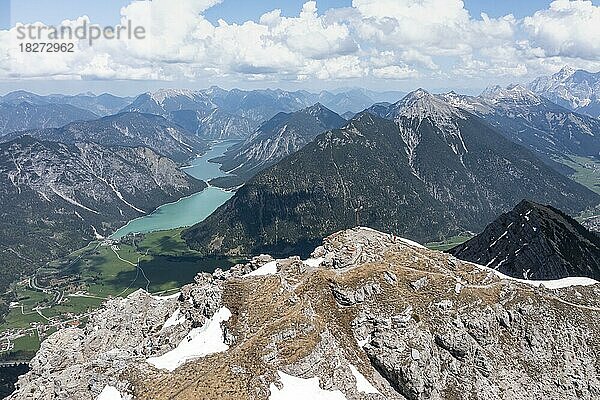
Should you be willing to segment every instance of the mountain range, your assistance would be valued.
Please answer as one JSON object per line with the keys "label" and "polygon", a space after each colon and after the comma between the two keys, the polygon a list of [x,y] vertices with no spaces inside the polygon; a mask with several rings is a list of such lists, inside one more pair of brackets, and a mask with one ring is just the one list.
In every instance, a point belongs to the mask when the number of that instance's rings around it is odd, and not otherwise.
{"label": "mountain range", "polygon": [[163,116],[133,112],[129,112],[109,116],[94,120],[74,122],[59,128],[39,129],[13,133],[0,138],[3,141],[8,141],[20,136],[26,135],[40,139],[65,143],[92,142],[108,146],[148,147],[160,154],[181,163],[185,162],[208,148],[207,143],[178,125],[168,121]]}
{"label": "mountain range", "polygon": [[261,124],[280,113],[289,113],[298,111],[318,103],[320,103],[338,113],[350,112],[355,113],[368,107],[380,99],[387,99],[400,95],[399,92],[390,92],[378,93],[360,89],[349,89],[335,93],[323,91],[317,94],[305,91],[261,90],[244,91],[239,89],[225,90],[215,86],[205,90],[194,91],[190,90],[166,89],[142,94],[121,111],[133,111],[161,115],[168,119],[181,125],[202,137],[212,139],[226,139],[245,138],[253,133]]}
{"label": "mountain range", "polygon": [[2,254],[2,267],[0,271],[0,285],[4,288],[11,281],[23,274],[29,273],[42,264],[81,247],[97,237],[106,236],[128,221],[152,211],[158,206],[202,190],[207,185],[190,177],[180,170],[175,162],[146,147],[118,147],[86,142],[77,142],[69,144],[34,139],[27,135],[0,145],[0,250]]}
{"label": "mountain range", "polygon": [[481,119],[422,90],[417,90],[395,104],[381,104],[357,116],[341,129],[326,132],[300,150],[257,175],[237,191],[236,195],[206,220],[184,232],[183,236],[191,247],[207,253],[249,254],[266,251],[282,254],[306,251],[321,237],[343,228],[362,225],[400,234],[424,242],[449,236],[464,231],[479,231],[499,214],[510,209],[524,197],[555,205],[573,213],[597,205],[600,199],[598,195],[549,168],[528,150],[507,140]]}
{"label": "mountain range", "polygon": [[506,88],[497,86],[486,89],[481,95],[476,97],[456,94],[452,92],[438,96],[453,105],[476,115],[486,121],[507,138],[512,141],[528,148],[556,169],[566,171],[566,167],[557,162],[570,155],[600,158],[600,120],[592,117],[574,112],[556,104],[520,85],[511,85]]}
{"label": "mountain range", "polygon": [[[261,125],[257,130],[242,143],[228,150],[225,155],[214,160],[222,164],[222,169],[236,176],[242,182],[264,169],[274,164],[289,155],[299,150],[321,133],[331,129],[336,129],[341,127],[346,123],[346,119],[318,103],[312,106],[296,112],[288,113],[280,113]],[[213,181],[216,186],[219,182],[231,182],[231,177]]]}
{"label": "mountain range", "polygon": [[12,132],[32,129],[57,128],[75,121],[81,121],[97,119],[97,115],[89,111],[65,104],[35,104],[27,102],[22,102],[14,104],[0,102],[0,139],[4,136]]}
{"label": "mountain range", "polygon": [[488,225],[481,234],[448,251],[458,258],[490,267],[512,277],[534,280],[552,280],[570,277],[588,277],[600,281],[600,235],[589,231],[572,218],[556,208],[524,200],[512,210],[502,215]]}
{"label": "mountain range", "polygon": [[[132,98],[90,94],[41,96],[18,90],[0,98],[0,292],[0,314],[7,316],[7,350],[31,330],[11,328],[14,314],[27,326],[31,321],[23,300],[35,301],[37,269],[93,241],[75,260],[93,271],[120,281],[125,290],[96,309],[98,295],[77,284],[52,301],[39,302],[30,311],[44,323],[30,329],[59,326],[53,316],[72,305],[90,307],[45,340],[9,400],[86,399],[361,399],[594,399],[599,397],[600,321],[600,234],[589,231],[568,215],[587,215],[586,225],[598,230],[600,195],[569,178],[575,171],[561,164],[572,157],[585,162],[600,158],[600,119],[595,118],[596,74],[565,70],[527,86],[490,87],[477,97],[449,93],[434,95],[420,89],[405,95],[354,89],[321,92],[208,88],[204,90],[162,89]],[[210,186],[236,188],[236,193],[205,220],[193,226],[141,237],[107,240],[117,227]],[[231,145],[223,156],[212,160],[229,174],[206,183],[187,175],[184,170],[220,175],[215,164],[198,164],[193,171],[182,167],[220,140],[212,153]],[[149,288],[164,289],[149,273],[164,274],[178,292],[166,297],[140,290],[120,299],[143,274]],[[464,232],[475,237],[444,253],[430,250],[416,242],[444,241]],[[118,260],[127,263],[127,274],[114,274]],[[173,258],[186,270],[185,277],[169,266]],[[177,211],[195,215],[185,201]],[[139,264],[143,258],[156,256],[156,263]],[[75,268],[60,273],[76,280]],[[230,268],[229,257],[246,260]],[[20,290],[24,278],[29,278],[29,289]],[[596,177],[585,175],[586,185]]]}
{"label": "mountain range", "polygon": [[570,109],[596,118],[600,117],[600,72],[594,73],[579,69],[576,69],[566,66],[558,72],[549,76],[540,77],[536,79],[528,85],[531,90],[547,98],[557,104]]}
{"label": "mountain range", "polygon": [[114,114],[130,103],[133,99],[129,97],[121,97],[106,93],[100,95],[96,95],[92,93],[84,93],[76,95],[53,94],[51,95],[40,95],[20,90],[12,92],[0,97],[0,103],[16,105],[26,102],[35,105],[49,105],[54,104],[69,105],[82,110],[86,110],[98,116],[105,116]]}

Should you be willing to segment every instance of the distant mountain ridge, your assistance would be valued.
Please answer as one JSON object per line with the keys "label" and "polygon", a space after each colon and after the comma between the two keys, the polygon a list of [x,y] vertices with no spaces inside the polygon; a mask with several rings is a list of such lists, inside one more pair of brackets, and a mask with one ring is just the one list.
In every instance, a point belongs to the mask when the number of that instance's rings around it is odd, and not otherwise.
{"label": "distant mountain ridge", "polygon": [[528,88],[537,93],[562,106],[578,112],[589,115],[596,118],[600,117],[600,72],[594,73],[566,66],[562,69],[553,75],[537,78],[528,85]]}
{"label": "distant mountain ridge", "polygon": [[379,93],[361,89],[351,89],[335,92],[322,91],[318,93],[312,93],[305,91],[288,91],[267,89],[246,91],[237,89],[227,90],[215,87],[203,90],[162,89],[154,92],[148,92],[139,96],[129,105],[121,110],[126,112],[133,111],[157,114],[181,125],[202,137],[212,139],[245,138],[253,133],[263,123],[279,113],[295,112],[319,103],[339,114],[349,112],[357,113],[383,98],[387,99],[400,93],[396,92]]}
{"label": "distant mountain ridge", "polygon": [[223,156],[216,160],[222,164],[222,170],[231,171],[243,180],[274,164],[285,157],[297,151],[311,141],[318,135],[328,130],[342,127],[347,121],[339,115],[318,103],[314,105],[299,111],[290,113],[280,113],[261,125],[257,130],[240,145],[234,147]]}
{"label": "distant mountain ridge", "polygon": [[89,121],[74,122],[59,128],[41,129],[13,133],[1,139],[7,141],[19,136],[26,135],[40,139],[54,141],[63,143],[92,142],[108,146],[148,147],[160,154],[181,163],[185,162],[200,153],[208,149],[207,143],[179,126],[157,115],[128,112],[105,117]]}
{"label": "distant mountain ridge", "polygon": [[395,104],[379,105],[376,110],[361,113],[340,129],[326,132],[300,150],[260,173],[239,189],[235,196],[203,222],[187,230],[183,235],[191,246],[204,252],[253,253],[266,251],[285,254],[310,247],[317,238],[343,228],[361,225],[394,233],[423,242],[469,230],[478,231],[499,214],[508,210],[522,198],[530,197],[576,212],[600,203],[600,196],[547,167],[529,151],[507,140],[479,118],[422,90],[417,90]]}
{"label": "distant mountain ridge", "polygon": [[244,138],[251,134],[258,125],[279,112],[286,111],[293,111],[302,108],[303,103],[297,98],[290,95],[286,92],[269,90],[245,92],[237,89],[229,91],[214,87],[209,89],[201,91],[170,89],[165,89],[140,95],[122,111],[127,112],[131,111],[156,114],[183,125],[189,130],[205,138],[214,139]]}
{"label": "distant mountain ridge", "polygon": [[561,166],[556,166],[556,160],[571,155],[576,155],[590,157],[600,157],[600,120],[574,112],[556,104],[520,85],[511,85],[505,88],[497,86],[486,89],[481,95],[476,97],[456,94],[452,92],[437,96],[453,105],[476,115],[483,119],[512,141],[527,147],[552,166],[560,170]]}
{"label": "distant mountain ridge", "polygon": [[536,280],[551,280],[569,277],[588,277],[600,281],[600,236],[589,231],[572,218],[555,208],[524,200],[511,211],[502,215],[487,226],[483,232],[470,240],[448,251],[458,258],[484,265],[516,278]]}
{"label": "distant mountain ridge", "polygon": [[99,116],[105,116],[114,114],[130,103],[133,99],[129,97],[121,97],[106,93],[97,96],[92,93],[87,93],[75,95],[54,94],[48,95],[40,95],[21,90],[12,92],[0,97],[0,103],[16,105],[25,102],[36,105],[48,105],[52,104],[57,105],[68,105],[91,112]]}
{"label": "distant mountain ridge", "polygon": [[86,110],[81,109],[70,105],[62,104],[36,104],[24,101],[13,104],[0,102],[0,138],[12,132],[32,129],[51,128],[57,128],[75,121],[81,121],[97,119],[98,115]]}

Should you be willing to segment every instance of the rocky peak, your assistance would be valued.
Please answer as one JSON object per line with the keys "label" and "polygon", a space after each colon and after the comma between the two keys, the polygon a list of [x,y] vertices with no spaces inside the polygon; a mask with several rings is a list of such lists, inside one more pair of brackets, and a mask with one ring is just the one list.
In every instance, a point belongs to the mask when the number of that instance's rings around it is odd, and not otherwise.
{"label": "rocky peak", "polygon": [[493,108],[483,102],[481,97],[476,97],[468,95],[459,94],[454,91],[450,91],[450,92],[442,94],[436,96],[454,107],[462,109],[475,114],[476,115],[484,115],[493,112]]}
{"label": "rocky peak", "polygon": [[554,75],[539,77],[529,84],[528,87],[535,92],[562,106],[583,114],[587,114],[593,117],[600,117],[600,73],[594,73],[583,70],[576,70],[566,67]]}
{"label": "rocky peak", "polygon": [[325,120],[334,116],[339,116],[319,102],[318,102],[313,105],[302,110],[300,112],[304,113],[316,118],[320,121]]}
{"label": "rocky peak", "polygon": [[538,280],[543,279],[557,279],[569,277],[587,277],[600,280],[600,237],[589,231],[572,218],[555,208],[524,200],[511,211],[503,215],[487,226],[482,233],[469,241],[450,250],[450,253],[462,259],[479,263],[498,270],[503,273],[518,278]]}
{"label": "rocky peak", "polygon": [[[357,114],[341,128],[341,135],[345,137],[365,137],[367,138],[379,135],[384,131],[389,130],[396,132],[397,128],[393,122],[383,118],[370,111],[364,111]],[[339,135],[334,135],[330,135],[330,140],[337,142]]]}
{"label": "rocky peak", "polygon": [[501,92],[503,90],[502,86],[498,85],[487,86],[484,90],[480,95],[480,97],[492,97],[499,92]]}
{"label": "rocky peak", "polygon": [[440,98],[431,94],[423,89],[417,89],[392,106],[390,112],[394,119],[404,118],[421,120],[428,118],[434,122],[447,121],[455,117],[463,118],[463,114],[461,110],[454,107],[447,102]]}
{"label": "rocky peak", "polygon": [[160,89],[153,92],[148,92],[147,95],[151,97],[157,104],[162,105],[165,100],[178,97],[186,97],[190,99],[194,99],[198,96],[197,92],[187,89]]}
{"label": "rocky peak", "polygon": [[[226,271],[198,275],[195,282],[182,288],[181,293],[166,297],[158,297],[139,291],[122,300],[110,300],[84,327],[61,330],[46,340],[31,364],[32,370],[20,379],[11,400],[66,399],[95,399],[101,392],[112,393],[122,399],[179,399],[218,398],[236,399],[319,398],[355,400],[366,399],[445,399],[467,397],[526,399],[537,397],[592,400],[600,393],[598,341],[600,334],[598,285],[569,287],[552,291],[497,277],[493,271],[422,247],[395,236],[358,227],[331,235],[306,261],[296,257],[277,259],[264,255]],[[570,371],[557,378],[555,370]]]}
{"label": "rocky peak", "polygon": [[326,110],[328,110],[322,103],[318,102],[313,105],[309,107],[308,107],[304,110],[311,112],[322,112]]}
{"label": "rocky peak", "polygon": [[578,71],[578,70],[568,65],[565,65],[560,71],[553,75],[556,79],[561,81],[565,80],[569,78]]}
{"label": "rocky peak", "polygon": [[497,86],[485,90],[479,97],[492,104],[497,103],[523,103],[529,105],[535,105],[543,102],[542,98],[523,86],[518,84],[512,84],[504,88]]}

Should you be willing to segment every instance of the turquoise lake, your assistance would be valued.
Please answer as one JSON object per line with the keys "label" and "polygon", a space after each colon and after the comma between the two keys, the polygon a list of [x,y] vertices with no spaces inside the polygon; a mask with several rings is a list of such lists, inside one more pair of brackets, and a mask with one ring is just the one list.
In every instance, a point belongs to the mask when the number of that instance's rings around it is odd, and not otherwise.
{"label": "turquoise lake", "polygon": [[[203,220],[211,214],[221,205],[232,197],[234,193],[214,187],[209,187],[202,191],[181,199],[176,202],[163,205],[158,208],[151,214],[132,220],[109,237],[116,239],[122,238],[130,233],[142,233],[191,226]],[[210,179],[228,175],[219,169],[220,164],[212,163],[208,160],[222,155],[231,146],[237,142],[234,141],[215,142],[206,154],[193,160],[190,166],[182,168],[186,173],[196,178],[208,182]]]}

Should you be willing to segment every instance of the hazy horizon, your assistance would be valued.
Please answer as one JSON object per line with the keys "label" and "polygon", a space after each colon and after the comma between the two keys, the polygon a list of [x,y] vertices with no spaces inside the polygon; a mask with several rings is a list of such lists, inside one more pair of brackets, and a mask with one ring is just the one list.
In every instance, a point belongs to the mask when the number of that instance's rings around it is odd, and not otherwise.
{"label": "hazy horizon", "polygon": [[[420,86],[416,86],[408,89],[374,89],[358,86],[340,86],[329,89],[323,88],[319,89],[293,88],[288,89],[276,86],[244,87],[233,86],[227,87],[220,85],[211,85],[207,86],[195,85],[190,85],[183,82],[179,85],[165,85],[165,82],[158,82],[154,85],[148,82],[144,82],[138,89],[137,85],[129,90],[125,89],[113,88],[113,90],[108,90],[95,84],[87,85],[83,83],[80,91],[79,86],[70,84],[62,86],[53,84],[48,87],[41,85],[6,84],[0,83],[0,96],[19,91],[24,91],[42,96],[55,95],[76,95],[93,94],[95,97],[103,94],[108,94],[120,97],[135,97],[144,93],[162,90],[177,89],[197,91],[206,90],[212,87],[218,87],[225,90],[233,90],[235,89],[247,91],[258,90],[280,90],[288,92],[306,91],[315,94],[325,91],[332,93],[344,92],[354,90],[363,90],[380,94],[392,92],[396,92],[404,95],[419,89],[423,89],[432,93],[445,93],[450,91],[454,91],[461,94],[474,95],[478,95],[488,87],[494,85],[489,85],[480,89],[440,88],[434,88],[432,89]],[[96,90],[92,89],[96,86]]]}

